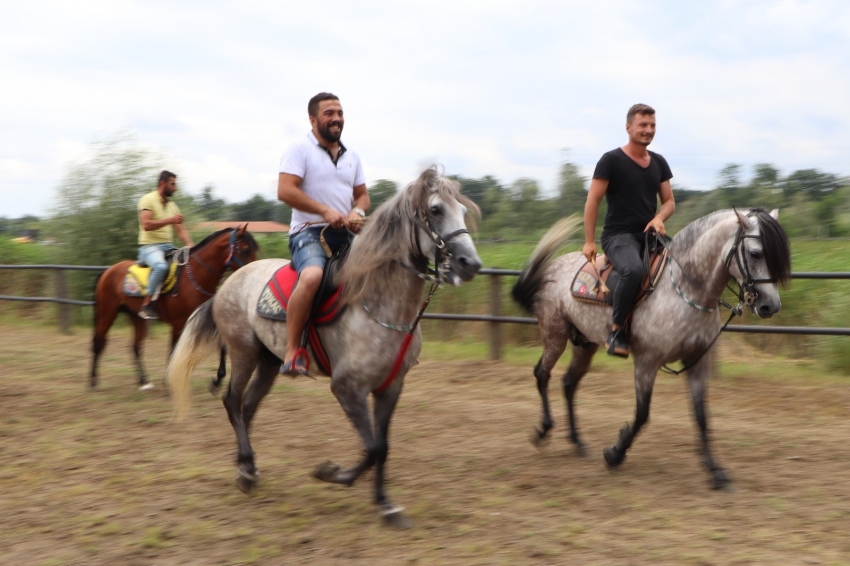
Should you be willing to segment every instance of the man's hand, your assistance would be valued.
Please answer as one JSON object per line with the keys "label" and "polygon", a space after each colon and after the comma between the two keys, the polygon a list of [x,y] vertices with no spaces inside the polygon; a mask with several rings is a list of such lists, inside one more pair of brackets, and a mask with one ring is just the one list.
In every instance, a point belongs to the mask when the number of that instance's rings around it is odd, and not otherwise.
{"label": "man's hand", "polygon": [[328,207],[322,214],[323,218],[331,227],[336,229],[349,226],[348,218],[341,213]]}
{"label": "man's hand", "polygon": [[654,229],[658,235],[662,236],[666,236],[666,231],[663,220],[659,216],[655,216],[647,225],[644,230],[644,233],[648,232],[650,229]]}
{"label": "man's hand", "polygon": [[169,219],[170,223],[173,224],[178,225],[183,223],[184,221],[184,216],[181,214],[177,214]]}
{"label": "man's hand", "polygon": [[349,212],[347,219],[349,228],[354,234],[358,233],[362,228],[364,217],[361,217],[360,214],[353,210]]}
{"label": "man's hand", "polygon": [[597,249],[596,245],[594,241],[589,241],[584,244],[583,248],[582,253],[587,260],[591,263],[595,265],[596,257],[597,253]]}

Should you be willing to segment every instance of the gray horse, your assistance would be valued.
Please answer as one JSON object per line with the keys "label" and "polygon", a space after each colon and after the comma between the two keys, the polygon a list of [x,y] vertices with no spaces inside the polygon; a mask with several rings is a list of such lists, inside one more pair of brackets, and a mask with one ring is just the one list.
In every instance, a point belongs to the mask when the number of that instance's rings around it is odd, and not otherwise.
{"label": "gray horse", "polygon": [[[407,525],[401,508],[391,504],[384,491],[384,466],[388,453],[388,429],[407,371],[417,360],[422,346],[419,328],[410,328],[421,306],[426,281],[459,283],[471,280],[482,264],[465,224],[467,213],[479,211],[474,203],[459,193],[459,184],[438,174],[432,167],[375,212],[354,241],[341,275],[347,308],[332,324],[318,328],[332,366],[331,390],[363,440],[366,452],[362,461],[347,470],[326,462],[313,475],[324,481],[351,486],[364,471],[376,466],[374,496],[383,516],[394,525]],[[215,298],[202,305],[189,320],[170,362],[167,375],[178,412],[185,415],[191,401],[189,380],[193,367],[224,344],[232,356],[231,381],[222,399],[237,438],[237,486],[247,493],[257,484],[258,474],[249,438],[250,425],[259,404],[276,379],[286,343],[286,324],[262,318],[256,313],[259,298],[271,275],[288,261],[271,259],[254,262],[238,271],[225,281]],[[371,418],[367,400],[371,392],[375,401]],[[387,384],[391,372],[397,377]],[[428,268],[432,260],[436,269]],[[318,367],[314,358],[310,366]]]}
{"label": "gray horse", "polygon": [[[680,231],[668,246],[671,260],[654,292],[634,309],[631,324],[631,349],[635,369],[636,409],[634,423],[623,427],[615,444],[603,451],[605,462],[611,467],[621,465],[636,435],[648,418],[653,387],[657,372],[665,364],[681,360],[687,370],[695,417],[700,431],[703,463],[710,473],[712,488],[722,488],[730,481],[727,472],[715,462],[710,449],[705,410],[706,385],[713,368],[713,347],[721,329],[720,296],[731,277],[738,281],[740,301],[761,318],[770,318],[781,306],[777,284],[784,284],[790,276],[790,252],[786,234],[776,219],[778,213],[755,209],[744,213],[733,210],[718,211],[695,221]],[[557,223],[541,240],[513,289],[513,299],[537,317],[543,343],[543,354],[534,371],[543,407],[542,424],[532,437],[536,445],[546,438],[552,426],[547,389],[551,370],[564,351],[569,340],[573,341],[572,360],[563,379],[570,429],[570,438],[582,456],[586,447],[580,438],[575,418],[574,401],[576,390],[600,344],[604,343],[610,328],[611,308],[575,300],[570,292],[574,276],[585,260],[579,251],[550,260],[554,254],[579,225],[578,219],[570,218]]]}

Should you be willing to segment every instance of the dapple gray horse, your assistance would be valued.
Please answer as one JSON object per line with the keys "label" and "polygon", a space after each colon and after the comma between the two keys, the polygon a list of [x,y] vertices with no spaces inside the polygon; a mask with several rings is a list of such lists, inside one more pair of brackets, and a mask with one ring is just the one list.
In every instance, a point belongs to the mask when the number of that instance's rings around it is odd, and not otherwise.
{"label": "dapple gray horse", "polygon": [[[320,480],[351,486],[364,471],[376,466],[374,496],[383,516],[392,524],[403,526],[407,524],[400,507],[391,504],[384,490],[384,466],[388,453],[388,429],[406,374],[419,357],[422,337],[417,326],[404,356],[399,358],[401,364],[396,379],[387,387],[385,383],[412,323],[419,312],[426,280],[447,281],[457,285],[473,278],[482,264],[464,221],[469,211],[477,213],[477,206],[459,192],[459,183],[439,175],[432,167],[381,207],[370,218],[353,243],[341,275],[347,309],[331,324],[318,328],[332,366],[331,390],[361,437],[366,451],[364,459],[348,470],[327,462],[313,473]],[[185,414],[190,402],[189,378],[194,367],[224,343],[232,359],[231,380],[223,401],[238,441],[238,488],[249,492],[259,479],[249,438],[250,425],[259,404],[276,379],[286,343],[287,324],[262,318],[257,313],[258,298],[275,271],[288,262],[277,258],[254,262],[232,274],[212,300],[201,306],[190,319],[175,350],[166,373],[179,414]],[[371,392],[375,401],[371,418],[367,400]],[[430,260],[434,262],[436,270],[429,269]]]}
{"label": "dapple gray horse", "polygon": [[[603,451],[605,462],[611,467],[621,465],[636,435],[648,418],[653,387],[657,372],[665,364],[681,360],[687,370],[695,417],[700,431],[703,463],[711,475],[712,488],[722,488],[730,481],[727,472],[717,464],[710,450],[705,409],[706,384],[713,368],[713,347],[721,330],[720,297],[730,278],[738,281],[740,301],[761,318],[770,318],[781,306],[777,284],[784,284],[790,276],[790,252],[786,234],[776,219],[777,213],[755,209],[743,213],[733,210],[718,211],[695,221],[680,231],[668,246],[671,259],[653,293],[635,307],[632,315],[630,344],[635,368],[636,409],[634,423],[622,428],[616,443]],[[570,427],[570,438],[582,456],[585,451],[575,420],[574,401],[576,390],[600,344],[604,343],[610,330],[611,308],[575,300],[570,292],[573,277],[586,260],[579,251],[550,259],[578,225],[579,221],[572,218],[557,223],[541,240],[513,289],[513,299],[537,317],[543,343],[543,354],[534,371],[543,407],[542,424],[532,437],[536,445],[545,439],[552,426],[547,389],[551,370],[564,351],[569,339],[573,342],[571,362],[563,380]]]}

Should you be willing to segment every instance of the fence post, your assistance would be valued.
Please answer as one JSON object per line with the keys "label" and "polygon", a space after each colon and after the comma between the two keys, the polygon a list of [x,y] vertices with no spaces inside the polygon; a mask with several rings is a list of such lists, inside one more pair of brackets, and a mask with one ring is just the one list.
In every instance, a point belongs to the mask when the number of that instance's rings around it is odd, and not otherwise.
{"label": "fence post", "polygon": [[[501,316],[500,277],[498,274],[492,274],[490,282],[490,308],[491,316]],[[499,360],[501,356],[501,323],[493,321],[490,324],[490,360]]]}
{"label": "fence post", "polygon": [[[64,303],[59,303],[59,327],[61,332],[68,333],[70,325],[69,320],[69,305]],[[56,269],[56,297],[62,299],[66,298],[66,292],[65,275],[63,269]]]}

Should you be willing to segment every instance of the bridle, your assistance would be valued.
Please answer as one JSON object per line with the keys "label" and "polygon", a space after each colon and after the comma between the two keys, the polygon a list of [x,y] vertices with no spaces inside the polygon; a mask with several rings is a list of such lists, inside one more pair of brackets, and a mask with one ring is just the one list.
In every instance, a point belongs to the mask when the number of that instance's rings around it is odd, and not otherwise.
{"label": "bridle", "polygon": [[[743,278],[743,282],[738,282],[739,289],[737,294],[741,303],[751,308],[759,296],[755,286],[762,283],[776,283],[776,279],[771,278],[754,279],[751,275],[748,263],[745,242],[746,239],[757,239],[763,242],[762,235],[748,235],[744,233],[743,226],[739,226],[735,241],[726,258],[725,263],[727,270],[729,270],[733,256],[736,261],[739,272]],[[752,217],[756,211],[751,211],[746,217]],[[734,291],[730,286],[730,290]]]}
{"label": "bridle", "polygon": [[[412,220],[415,225],[426,232],[435,246],[435,252],[433,260],[434,268],[430,268],[426,263],[425,272],[421,271],[403,262],[399,262],[401,266],[426,281],[440,286],[444,284],[447,276],[451,269],[452,254],[447,244],[454,238],[462,234],[470,234],[466,228],[461,228],[452,232],[446,236],[442,236],[433,229],[429,220],[425,214],[415,214]],[[419,234],[419,230],[415,230],[414,235],[416,247],[416,258],[423,258],[430,264],[430,258],[426,257],[422,251]]]}
{"label": "bridle", "polygon": [[[223,264],[221,271],[216,270],[191,253],[191,249],[187,247],[179,249],[175,257],[175,261],[180,267],[185,267],[188,278],[194,289],[206,296],[212,297],[216,293],[207,291],[200,286],[196,281],[192,272],[189,260],[193,259],[200,265],[209,272],[220,278],[224,276],[228,269],[235,270],[247,264],[238,257],[240,253],[236,246],[242,239],[236,237],[237,229],[232,229],[229,238],[229,246],[228,255]],[[175,287],[175,296],[177,291],[177,287]]]}

